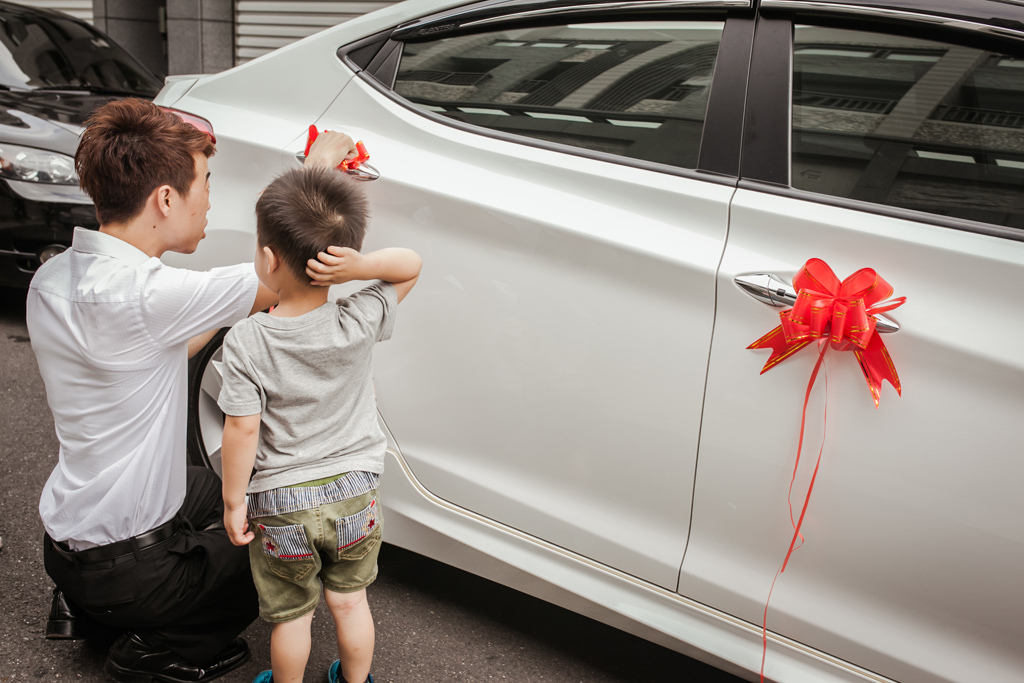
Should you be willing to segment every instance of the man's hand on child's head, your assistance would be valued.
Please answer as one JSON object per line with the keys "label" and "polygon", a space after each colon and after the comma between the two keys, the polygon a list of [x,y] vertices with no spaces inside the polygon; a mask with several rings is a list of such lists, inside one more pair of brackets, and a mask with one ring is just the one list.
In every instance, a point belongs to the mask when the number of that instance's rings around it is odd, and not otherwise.
{"label": "man's hand on child's head", "polygon": [[362,279],[360,267],[363,263],[363,255],[351,248],[334,246],[329,246],[326,251],[319,252],[317,259],[310,259],[307,263],[306,273],[312,280],[311,284],[325,286],[344,283],[353,280]]}
{"label": "man's hand on child's head", "polygon": [[243,505],[236,508],[231,508],[225,505],[224,519],[224,523],[229,539],[233,545],[240,546],[246,545],[254,539],[255,535],[249,528],[246,513],[246,506]]}

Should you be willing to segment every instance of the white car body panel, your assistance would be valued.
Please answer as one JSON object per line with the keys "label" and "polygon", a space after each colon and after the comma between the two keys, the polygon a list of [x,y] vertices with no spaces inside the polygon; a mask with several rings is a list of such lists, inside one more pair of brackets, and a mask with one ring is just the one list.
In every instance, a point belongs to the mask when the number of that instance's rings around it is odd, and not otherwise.
{"label": "white car body panel", "polygon": [[154,101],[159,105],[198,113],[211,122],[217,135],[218,154],[210,160],[211,186],[228,185],[212,191],[214,199],[208,218],[207,235],[193,255],[166,254],[164,259],[169,265],[200,270],[251,260],[255,247],[255,218],[253,209],[258,191],[284,169],[298,164],[293,154],[304,149],[306,128],[319,118],[354,74],[336,57],[337,47],[398,24],[409,14],[427,14],[463,4],[465,0],[409,0],[351,20],[269,53],[238,67],[190,81],[191,77],[172,77]]}
{"label": "white car body panel", "polygon": [[403,306],[394,338],[376,351],[375,378],[380,409],[401,441],[404,457],[425,487],[441,498],[667,588],[674,588],[686,540],[699,422],[714,306],[714,275],[724,243],[728,202],[734,188],[489,139],[424,119],[356,79],[317,124],[365,138],[380,179],[368,185],[374,217],[366,245],[401,244],[418,250],[426,265],[415,295]]}
{"label": "white car body panel", "polygon": [[[756,681],[761,658],[761,630],[750,623],[635,578],[448,503],[427,491],[416,479],[389,434],[390,446],[380,488],[388,528],[385,534],[387,541],[564,607],[701,660],[747,680]],[[826,681],[849,683],[891,683],[888,679],[770,632],[767,645],[775,679],[798,683],[818,683]]]}
{"label": "white car body panel", "polygon": [[572,155],[470,132],[415,113],[355,75],[336,56],[337,47],[460,3],[411,0],[337,26],[222,74],[172,82],[156,101],[210,119],[220,150],[211,161],[213,201],[206,238],[192,257],[168,256],[168,263],[201,269],[252,259],[256,194],[282,169],[297,166],[309,123],[364,139],[381,178],[367,185],[374,219],[364,247],[411,246],[424,256],[424,274],[398,316],[394,338],[376,350],[375,375],[380,412],[390,428],[388,465],[382,484],[388,541],[549,600],[756,681],[761,661],[761,619],[771,582],[793,535],[785,500],[796,450],[801,403],[813,363],[812,347],[761,376],[768,353],[745,348],[778,324],[778,311],[755,301],[732,284],[737,273],[772,272],[788,280],[809,257],[824,258],[842,279],[860,267],[874,267],[908,302],[890,314],[903,328],[884,337],[903,384],[902,398],[886,385],[877,411],[852,354],[831,352],[808,409],[808,434],[792,503],[799,508],[822,437],[825,393],[829,410],[822,461],[801,546],[775,588],[768,615],[767,677],[779,681],[1019,681],[1024,667],[1020,647],[1024,610],[1024,507],[1016,489],[1024,477],[1019,416],[1024,412],[1024,317],[1013,285],[1024,273],[1024,243]]}
{"label": "white car body panel", "polygon": [[[1024,603],[1019,568],[1024,565],[1024,506],[1017,490],[1024,476],[1021,457],[1024,367],[1020,344],[1024,329],[1017,292],[1005,285],[1024,278],[1024,243],[742,190],[733,201],[729,244],[720,270],[718,311],[706,400],[691,537],[679,584],[683,594],[759,624],[772,578],[785,556],[792,534],[786,499],[796,451],[802,401],[816,353],[811,346],[760,376],[769,351],[745,348],[779,323],[777,310],[756,302],[731,283],[735,274],[771,271],[789,281],[807,258],[822,257],[842,279],[861,267],[872,267],[908,302],[891,313],[903,329],[883,336],[903,385],[902,398],[886,383],[877,411],[853,353],[828,352],[827,425],[821,466],[803,532],[806,540],[776,584],[769,612],[769,629],[902,681],[1017,681],[1024,670],[1024,652],[1004,639],[1020,632]],[[822,438],[825,379],[820,375],[808,412],[808,431],[793,503],[798,515]]]}

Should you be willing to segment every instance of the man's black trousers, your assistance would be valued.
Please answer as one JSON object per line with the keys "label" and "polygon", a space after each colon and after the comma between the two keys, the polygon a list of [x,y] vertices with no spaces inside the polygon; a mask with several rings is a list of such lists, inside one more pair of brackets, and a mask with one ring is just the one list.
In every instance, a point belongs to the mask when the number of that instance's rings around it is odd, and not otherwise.
{"label": "man's black trousers", "polygon": [[221,480],[212,471],[198,467],[188,467],[186,497],[179,515],[179,530],[168,540],[113,560],[90,564],[67,558],[55,550],[48,537],[44,537],[44,560],[46,571],[71,602],[102,624],[135,632],[150,645],[166,647],[187,661],[200,666],[207,665],[258,616],[258,600],[250,572],[247,548],[232,546],[222,525],[206,529],[222,520]]}

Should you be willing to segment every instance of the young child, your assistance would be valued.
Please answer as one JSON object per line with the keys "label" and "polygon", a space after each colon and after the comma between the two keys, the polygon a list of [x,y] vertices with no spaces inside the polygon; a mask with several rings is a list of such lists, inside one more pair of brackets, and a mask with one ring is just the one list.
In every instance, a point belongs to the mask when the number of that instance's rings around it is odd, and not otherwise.
{"label": "young child", "polygon": [[[225,338],[220,406],[226,415],[222,449],[224,520],[231,542],[248,547],[262,618],[274,624],[271,641],[272,670],[261,673],[253,683],[300,683],[310,652],[310,627],[322,588],[336,627],[339,658],[327,672],[330,683],[372,683],[370,672],[375,632],[364,589],[376,578],[382,518],[376,492],[378,478],[383,469],[386,440],[378,424],[371,370],[372,345],[391,337],[395,309],[415,284],[421,268],[420,256],[409,249],[391,248],[360,255],[367,220],[367,202],[353,181],[331,168],[292,170],[274,180],[258,199],[256,270],[259,279],[281,298],[271,313],[258,313],[234,326]],[[380,280],[350,296],[328,304],[328,287],[317,285],[317,280]]]}

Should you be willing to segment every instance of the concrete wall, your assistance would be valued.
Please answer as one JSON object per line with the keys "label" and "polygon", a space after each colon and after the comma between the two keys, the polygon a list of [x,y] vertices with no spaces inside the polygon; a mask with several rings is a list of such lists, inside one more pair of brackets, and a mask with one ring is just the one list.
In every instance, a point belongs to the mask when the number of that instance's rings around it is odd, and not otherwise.
{"label": "concrete wall", "polygon": [[165,0],[93,0],[94,25],[109,35],[135,57],[160,77],[168,75],[167,43],[162,16]]}
{"label": "concrete wall", "polygon": [[167,74],[212,73],[234,66],[233,29],[233,0],[166,0],[167,18]]}
{"label": "concrete wall", "polygon": [[93,0],[94,25],[109,35],[159,76],[192,73],[214,73],[234,66],[233,23],[234,6],[232,0]]}

